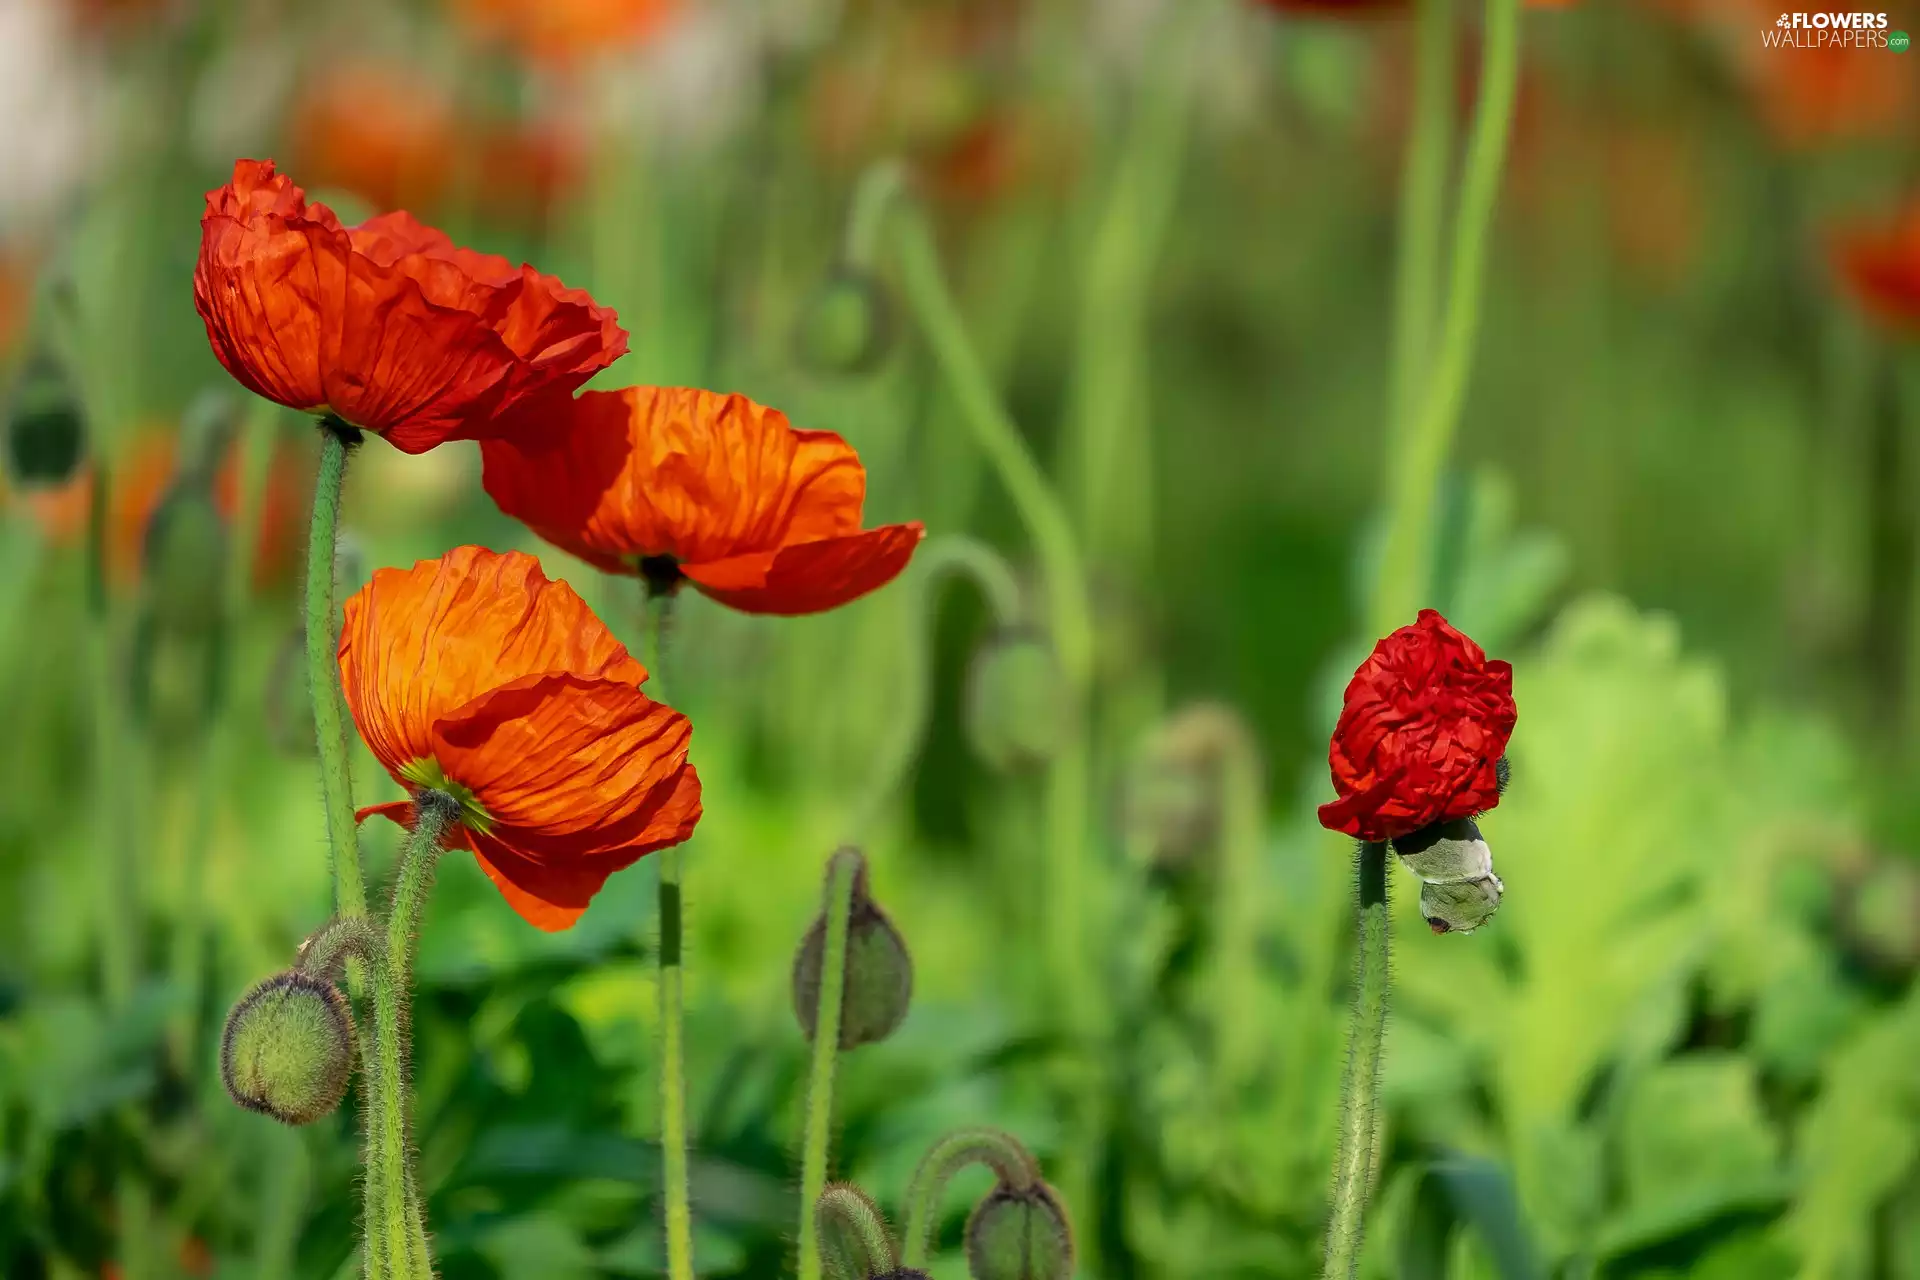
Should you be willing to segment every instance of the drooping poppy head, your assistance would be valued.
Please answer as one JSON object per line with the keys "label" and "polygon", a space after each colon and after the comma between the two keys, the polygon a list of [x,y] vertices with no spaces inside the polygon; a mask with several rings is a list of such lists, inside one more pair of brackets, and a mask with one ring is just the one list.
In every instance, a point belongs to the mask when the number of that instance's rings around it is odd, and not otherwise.
{"label": "drooping poppy head", "polygon": [[538,420],[513,436],[483,442],[484,486],[501,508],[556,545],[608,572],[642,575],[656,591],[672,590],[684,581],[727,606],[749,613],[797,615],[835,608],[889,582],[903,570],[924,532],[919,522],[862,529],[865,472],[854,450],[837,433],[793,429],[784,415],[739,396],[692,389],[632,387],[543,403],[527,415]]}
{"label": "drooping poppy head", "polygon": [[[431,787],[456,797],[461,815],[446,844],[470,850],[515,911],[542,930],[570,928],[611,874],[690,836],[701,814],[700,783],[687,755],[691,730],[685,717],[639,691],[647,673],[567,585],[547,580],[534,557],[465,546],[406,570],[382,569],[347,602],[338,655],[347,704],[363,738],[394,780],[412,793]],[[361,810],[411,824],[411,799]]]}
{"label": "drooping poppy head", "polygon": [[1837,234],[1831,244],[1832,263],[1841,284],[1857,305],[1876,321],[1913,336],[1920,336],[1920,203],[1915,203],[1890,224],[1853,228]]}
{"label": "drooping poppy head", "polygon": [[268,162],[240,160],[229,184],[208,193],[194,297],[216,356],[237,380],[259,395],[299,410],[336,415],[355,427],[381,434],[402,451],[416,454],[448,440],[483,438],[499,430],[502,417],[537,393],[576,388],[625,352],[627,336],[611,310],[529,267],[453,245],[445,235],[398,211],[346,228],[324,204],[306,202],[303,191]]}
{"label": "drooping poppy head", "polygon": [[1381,640],[1350,681],[1330,746],[1330,770],[1339,799],[1319,807],[1321,825],[1365,841],[1384,843],[1438,823],[1471,816],[1496,806],[1501,788],[1501,761],[1517,718],[1509,663],[1488,660],[1479,646],[1449,625],[1437,611],[1426,609],[1411,623]]}

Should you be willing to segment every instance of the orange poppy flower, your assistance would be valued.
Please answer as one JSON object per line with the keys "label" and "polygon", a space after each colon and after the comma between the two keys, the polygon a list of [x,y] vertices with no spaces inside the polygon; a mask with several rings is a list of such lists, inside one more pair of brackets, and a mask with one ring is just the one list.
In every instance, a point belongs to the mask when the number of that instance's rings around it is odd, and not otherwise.
{"label": "orange poppy flower", "polygon": [[454,13],[461,22],[480,37],[507,42],[531,60],[565,65],[591,53],[639,43],[660,29],[678,6],[674,0],[449,0]]}
{"label": "orange poppy flower", "polygon": [[866,474],[854,450],[837,433],[791,429],[785,416],[742,397],[694,389],[634,388],[592,393],[538,411],[554,424],[540,433],[483,442],[483,484],[504,512],[523,521],[545,539],[608,572],[643,575],[657,592],[675,589],[685,579],[706,595],[743,612],[794,615],[831,609],[888,583],[904,569],[924,531],[919,523],[861,529]]}
{"label": "orange poppy flower", "polygon": [[613,311],[529,267],[453,245],[449,238],[400,211],[348,228],[267,162],[240,160],[230,183],[208,194],[194,296],[216,356],[235,378],[258,395],[306,412],[331,412],[357,428],[376,432],[407,453],[419,453],[448,440],[483,438],[498,431],[502,415],[538,392],[575,389],[626,351],[626,337]]}
{"label": "orange poppy flower", "polygon": [[[699,780],[686,758],[691,730],[685,717],[639,691],[648,673],[565,583],[548,581],[534,557],[465,546],[406,570],[382,569],[347,602],[338,655],[346,702],[365,742],[396,782],[410,790],[437,788],[459,799],[462,817],[447,839],[448,847],[468,849],[518,914],[545,931],[570,928],[609,876],[649,853],[688,839],[701,815]],[[405,799],[361,810],[410,825],[413,802]]]}
{"label": "orange poppy flower", "polygon": [[1844,288],[1867,314],[1881,323],[1920,335],[1920,202],[1915,202],[1890,224],[1846,230],[1833,238],[1830,251],[1834,268]]}

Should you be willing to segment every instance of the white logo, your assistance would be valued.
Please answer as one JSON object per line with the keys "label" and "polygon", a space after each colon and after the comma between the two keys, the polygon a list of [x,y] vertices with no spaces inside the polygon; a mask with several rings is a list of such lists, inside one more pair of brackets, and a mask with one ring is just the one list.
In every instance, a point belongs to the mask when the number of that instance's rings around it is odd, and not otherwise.
{"label": "white logo", "polygon": [[1762,31],[1763,46],[1767,48],[1886,48],[1889,19],[1885,12],[1846,11],[1828,11],[1810,12],[1781,12],[1773,27]]}

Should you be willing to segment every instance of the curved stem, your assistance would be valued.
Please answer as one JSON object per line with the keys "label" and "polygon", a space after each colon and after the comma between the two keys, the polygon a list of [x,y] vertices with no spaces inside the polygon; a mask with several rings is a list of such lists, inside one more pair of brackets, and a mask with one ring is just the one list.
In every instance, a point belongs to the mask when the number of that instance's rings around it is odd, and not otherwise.
{"label": "curved stem", "polygon": [[825,931],[812,1049],[802,1159],[802,1205],[799,1247],[800,1280],[819,1280],[822,1271],[814,1206],[825,1188],[833,1117],[834,1080],[837,1064],[846,976],[848,931],[852,902],[862,867],[862,856],[853,848],[843,848],[830,857],[825,902]]}
{"label": "curved stem", "polygon": [[989,545],[966,534],[945,534],[929,541],[915,559],[912,571],[917,579],[917,594],[909,610],[909,636],[904,648],[908,665],[904,706],[888,720],[891,732],[866,794],[849,825],[853,839],[863,837],[905,780],[924,741],[932,703],[932,636],[939,585],[949,576],[970,578],[979,588],[997,627],[1012,626],[1021,614],[1020,588],[1006,560]]}
{"label": "curved stem", "polygon": [[338,634],[335,563],[341,495],[348,453],[360,436],[356,429],[330,417],[321,427],[322,448],[314,498],[306,568],[305,607],[307,662],[338,916],[365,916],[366,906],[352,796],[350,766],[337,663]]}
{"label": "curved stem", "polygon": [[374,1031],[371,1062],[366,1065],[368,1170],[365,1211],[370,1246],[377,1240],[384,1241],[385,1257],[370,1249],[368,1276],[407,1280],[430,1280],[433,1273],[413,1167],[407,1074],[410,1057],[409,1007],[413,945],[444,837],[459,815],[458,801],[443,792],[425,788],[414,795],[414,826],[403,848],[386,927],[386,947],[373,971]]}
{"label": "curved stem", "polygon": [[909,1268],[924,1268],[931,1253],[943,1194],[952,1178],[969,1164],[982,1164],[992,1169],[1000,1183],[1016,1191],[1027,1190],[1040,1180],[1040,1172],[1030,1153],[1012,1136],[994,1129],[960,1129],[938,1140],[918,1165],[907,1190],[908,1209],[904,1234],[904,1265]]}
{"label": "curved stem", "polygon": [[1440,245],[1445,229],[1445,203],[1454,120],[1454,0],[1425,0],[1419,5],[1414,110],[1403,167],[1392,352],[1393,368],[1387,438],[1390,457],[1398,450],[1407,431],[1417,392],[1426,374],[1438,302]]}
{"label": "curved stem", "polygon": [[895,1251],[878,1208],[864,1193],[852,1186],[838,1185],[826,1188],[811,1202],[812,1210],[804,1215],[814,1224],[834,1280],[865,1280],[894,1271],[896,1263]]}
{"label": "curved stem", "polygon": [[[658,994],[661,1035],[660,1056],[661,1147],[663,1166],[664,1221],[670,1280],[693,1280],[684,1046],[682,879],[682,847],[674,846],[658,852]],[[660,697],[662,653],[673,602],[671,594],[650,597],[643,637],[643,664],[649,672],[650,696]]]}
{"label": "curved stem", "polygon": [[872,270],[881,248],[881,232],[893,203],[905,186],[904,168],[899,161],[889,159],[869,166],[862,175],[855,191],[842,249],[842,258],[846,265],[864,271]]}
{"label": "curved stem", "polygon": [[1433,517],[1437,484],[1458,427],[1478,329],[1486,250],[1510,136],[1518,73],[1520,0],[1488,0],[1485,21],[1482,79],[1454,231],[1445,318],[1424,401],[1394,456],[1386,538],[1367,633],[1382,636],[1410,619],[1426,592],[1426,548]]}
{"label": "curved stem", "polygon": [[1336,1162],[1333,1202],[1326,1246],[1324,1280],[1351,1280],[1357,1273],[1366,1206],[1376,1162],[1379,1073],[1388,1003],[1389,938],[1386,871],[1388,845],[1363,841],[1358,852],[1358,952],[1355,963],[1355,991],[1344,1083],[1339,1152]]}

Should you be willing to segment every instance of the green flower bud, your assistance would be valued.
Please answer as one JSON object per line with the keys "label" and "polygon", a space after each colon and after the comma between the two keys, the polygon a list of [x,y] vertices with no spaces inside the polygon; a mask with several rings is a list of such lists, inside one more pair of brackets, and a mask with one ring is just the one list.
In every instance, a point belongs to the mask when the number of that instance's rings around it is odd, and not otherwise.
{"label": "green flower bud", "polygon": [[228,1016],[222,1039],[219,1068],[225,1086],[237,1104],[290,1125],[305,1125],[334,1112],[345,1095],[354,1059],[354,1039],[350,1008],[343,995],[330,982],[295,971],[278,974],[262,982],[241,999]]}
{"label": "green flower bud", "polygon": [[154,625],[165,634],[202,636],[219,621],[223,607],[223,564],[227,553],[228,530],[216,504],[209,478],[184,472],[172,484],[148,521],[143,544],[143,582]]}
{"label": "green flower bud", "polygon": [[975,750],[991,767],[1003,771],[1043,764],[1057,754],[1073,724],[1066,683],[1053,650],[1043,637],[1026,629],[1007,629],[987,641],[973,657],[965,706],[965,725]]}
{"label": "green flower bud", "polygon": [[20,376],[6,405],[6,466],[10,475],[23,486],[62,484],[76,473],[85,452],[86,432],[83,408],[67,374],[51,359],[41,355],[31,360]]}
{"label": "green flower bud", "polygon": [[879,364],[890,346],[891,317],[886,295],[872,275],[843,264],[824,281],[805,306],[796,335],[796,347],[800,361],[808,367],[830,373],[851,374],[869,371]]}
{"label": "green flower bud", "polygon": [[1439,884],[1482,879],[1492,875],[1493,865],[1490,850],[1473,819],[1461,819],[1434,824],[1391,842],[1405,867],[1426,882]]}
{"label": "green flower bud", "polygon": [[[903,938],[869,895],[864,859],[858,866],[850,905],[839,1042],[840,1049],[847,1050],[886,1039],[906,1018],[912,994],[912,961]],[[797,1017],[808,1042],[814,1039],[824,959],[827,923],[824,912],[810,927],[796,955],[792,981],[792,996]]]}
{"label": "green flower bud", "polygon": [[1420,905],[1422,915],[1435,934],[1470,933],[1486,923],[1499,908],[1504,887],[1498,876],[1489,874],[1481,878],[1447,883],[1425,883],[1422,887]]}
{"label": "green flower bud", "polygon": [[976,1208],[968,1222],[965,1249],[971,1280],[1070,1280],[1074,1270],[1075,1254],[1070,1222],[1056,1194],[1046,1183],[1037,1181],[1020,1190],[1002,1181]]}

